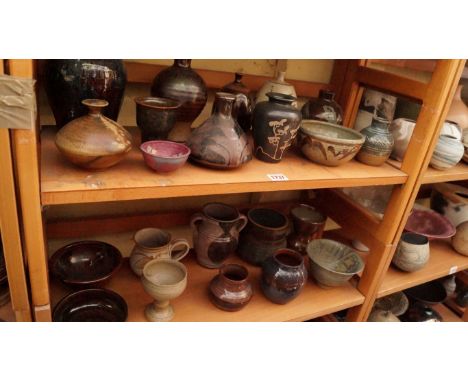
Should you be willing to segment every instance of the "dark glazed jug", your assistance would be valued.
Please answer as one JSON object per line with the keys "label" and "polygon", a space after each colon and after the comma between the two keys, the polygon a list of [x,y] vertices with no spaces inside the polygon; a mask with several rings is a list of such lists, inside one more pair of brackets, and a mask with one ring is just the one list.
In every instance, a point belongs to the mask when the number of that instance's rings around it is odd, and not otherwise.
{"label": "dark glazed jug", "polygon": [[126,71],[122,60],[77,59],[44,60],[45,90],[56,121],[56,125],[60,128],[72,120],[87,114],[87,109],[81,102],[86,99],[102,99],[107,101],[109,105],[104,112],[105,116],[115,121],[117,120],[126,84]]}
{"label": "dark glazed jug", "polygon": [[221,203],[209,203],[203,207],[202,213],[197,213],[192,216],[190,223],[193,233],[193,243],[199,264],[208,268],[219,268],[226,259],[236,251],[238,241],[239,233],[245,226],[247,222],[247,218],[234,207]]}
{"label": "dark glazed jug", "polygon": [[161,97],[173,99],[183,103],[178,112],[178,121],[191,123],[196,119],[203,109],[207,101],[207,89],[204,81],[191,67],[191,59],[176,59],[171,67],[166,68],[156,75],[153,81],[151,89],[151,95],[157,97]]}
{"label": "dark glazed jug", "polygon": [[263,262],[262,269],[261,288],[266,297],[271,301],[278,304],[285,304],[298,296],[306,283],[308,274],[304,262],[303,258],[298,252],[288,249],[280,249],[274,255],[269,257]]}
{"label": "dark glazed jug", "polygon": [[252,125],[255,148],[254,153],[257,158],[263,161],[274,163],[280,162],[288,148],[293,142],[300,126],[301,118],[301,112],[291,105],[297,99],[293,96],[271,92],[267,94],[269,101],[260,102],[255,107],[253,114]]}
{"label": "dark glazed jug", "polygon": [[290,215],[291,214],[294,230],[295,231],[288,236],[288,247],[297,251],[303,255],[307,254],[306,248],[308,243],[313,240],[322,238],[322,236],[326,221],[326,216],[321,213],[313,207],[305,204],[301,204],[291,209]]}
{"label": "dark glazed jug", "polygon": [[308,100],[303,106],[301,110],[303,120],[304,119],[318,120],[342,125],[342,111],[341,107],[334,99],[335,93],[331,91],[321,89],[319,92],[319,97]]}
{"label": "dark glazed jug", "polygon": [[223,92],[227,92],[236,95],[236,100],[233,106],[232,114],[244,131],[250,130],[251,126],[251,122],[253,106],[252,94],[250,89],[246,87],[242,80],[242,73],[235,73],[235,79],[233,82],[226,85],[221,89]]}
{"label": "dark glazed jug", "polygon": [[215,100],[213,114],[202,124],[192,131],[187,143],[191,151],[191,159],[199,163],[208,167],[223,169],[236,168],[252,159],[252,151],[246,135],[237,122],[232,116],[232,109],[236,96],[229,93],[217,92]]}
{"label": "dark glazed jug", "polygon": [[287,247],[287,242],[286,238],[289,231],[289,227],[288,218],[282,213],[272,209],[262,208],[255,208],[248,211],[247,215],[248,221],[246,228],[241,234],[238,251],[240,257],[251,264],[260,266],[266,258],[274,254],[278,249]]}

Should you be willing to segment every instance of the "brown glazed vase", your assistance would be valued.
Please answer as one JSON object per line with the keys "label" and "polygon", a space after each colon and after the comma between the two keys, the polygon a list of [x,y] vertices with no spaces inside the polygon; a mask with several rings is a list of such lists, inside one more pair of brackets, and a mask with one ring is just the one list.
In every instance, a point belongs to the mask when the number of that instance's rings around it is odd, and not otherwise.
{"label": "brown glazed vase", "polygon": [[209,286],[211,301],[220,309],[228,311],[237,311],[245,307],[252,298],[253,292],[251,284],[248,280],[248,270],[243,266],[236,264],[224,264],[219,270],[219,274],[212,279]]}
{"label": "brown glazed vase", "polygon": [[236,99],[233,107],[232,114],[244,131],[250,130],[251,126],[251,121],[253,106],[253,102],[251,90],[242,82],[243,73],[235,73],[235,80],[232,82],[224,86],[221,91],[229,93],[236,95]]}
{"label": "brown glazed vase", "polygon": [[245,230],[241,233],[240,238],[238,252],[239,256],[246,261],[254,265],[260,266],[266,258],[272,255],[280,248],[286,248],[287,244],[287,236],[289,232],[289,222],[287,217],[280,212],[272,209],[262,208],[255,208],[248,211],[247,215],[248,223]]}
{"label": "brown glazed vase", "polygon": [[252,159],[252,150],[246,135],[232,115],[232,108],[236,98],[237,97],[229,93],[217,92],[215,100],[213,114],[204,122],[200,126],[193,130],[187,141],[187,145],[191,151],[190,158],[196,162],[211,168],[225,169],[236,168]]}
{"label": "brown glazed vase", "polygon": [[271,301],[278,304],[285,304],[297,297],[303,288],[307,280],[308,274],[305,266],[303,257],[297,252],[286,248],[279,250],[273,255],[267,258],[262,265],[262,269],[261,288],[266,297]]}
{"label": "brown glazed vase", "polygon": [[235,252],[238,244],[239,232],[244,228],[247,223],[247,218],[234,207],[221,203],[208,203],[203,208],[201,213],[197,213],[192,216],[190,223],[193,233],[193,243],[199,264],[208,268],[219,268],[228,257]]}
{"label": "brown glazed vase", "polygon": [[306,248],[308,243],[313,240],[321,238],[324,230],[326,220],[326,216],[321,213],[311,206],[305,204],[301,204],[293,208],[292,207],[290,214],[292,219],[294,230],[288,237],[288,247],[297,251],[303,255],[307,254]]}
{"label": "brown glazed vase", "polygon": [[342,117],[342,109],[340,105],[334,100],[335,93],[331,91],[323,89],[319,91],[319,97],[308,100],[303,106],[301,110],[303,120],[318,120],[332,123],[341,125],[343,120]]}
{"label": "brown glazed vase", "polygon": [[126,154],[130,151],[132,146],[131,137],[128,131],[114,121],[102,115],[102,109],[108,105],[108,101],[96,99],[87,99],[81,102],[89,108],[89,114],[71,121],[58,131],[55,140],[56,145],[62,155],[74,164],[85,169],[100,170],[113,166],[123,159]]}
{"label": "brown glazed vase", "polygon": [[157,97],[162,97],[176,100],[182,102],[182,105],[178,111],[177,120],[179,121],[192,123],[196,119],[203,109],[207,101],[207,89],[204,81],[191,67],[191,59],[175,59],[173,65],[163,70],[154,77],[151,89],[151,95]]}

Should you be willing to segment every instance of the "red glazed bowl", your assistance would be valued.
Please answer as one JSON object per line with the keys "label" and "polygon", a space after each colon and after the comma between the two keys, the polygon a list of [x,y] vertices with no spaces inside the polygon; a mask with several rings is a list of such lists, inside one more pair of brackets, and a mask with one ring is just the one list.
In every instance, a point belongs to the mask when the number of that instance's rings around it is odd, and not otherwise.
{"label": "red glazed bowl", "polygon": [[429,240],[436,239],[442,239],[449,238],[455,235],[456,229],[447,218],[431,210],[413,210],[410,215],[406,224],[405,229],[406,231],[420,234],[426,236]]}
{"label": "red glazed bowl", "polygon": [[183,166],[187,160],[190,154],[190,149],[184,144],[174,142],[161,140],[151,140],[153,141],[148,141],[141,144],[140,149],[143,155],[146,165],[157,172],[169,172],[174,171]]}

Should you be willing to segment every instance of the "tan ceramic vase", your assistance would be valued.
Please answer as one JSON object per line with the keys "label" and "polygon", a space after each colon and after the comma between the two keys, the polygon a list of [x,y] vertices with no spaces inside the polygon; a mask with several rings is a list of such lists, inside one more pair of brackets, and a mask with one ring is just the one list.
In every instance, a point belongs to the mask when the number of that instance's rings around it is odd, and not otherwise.
{"label": "tan ceramic vase", "polygon": [[456,122],[462,130],[468,128],[468,108],[461,98],[461,92],[464,85],[459,85],[453,98],[451,106],[447,115],[446,120]]}
{"label": "tan ceramic vase", "polygon": [[[184,239],[178,239],[172,240],[171,236],[168,232],[155,228],[145,228],[136,232],[134,236],[135,245],[132,251],[129,259],[130,267],[137,276],[141,276],[144,267],[151,259],[172,259],[178,261],[185,257],[188,253],[190,249],[189,243]],[[177,247],[181,247],[179,251],[177,251]]]}
{"label": "tan ceramic vase", "polygon": [[81,102],[89,108],[89,114],[85,116],[75,119],[68,123],[57,133],[55,141],[57,147],[63,156],[76,165],[85,169],[100,170],[113,166],[123,159],[126,154],[130,151],[132,146],[131,137],[128,131],[114,121],[106,117],[102,114],[102,110],[108,105],[108,101],[96,99],[86,99]]}
{"label": "tan ceramic vase", "polygon": [[[256,105],[260,102],[267,101],[269,100],[267,94],[267,93],[271,92],[283,94],[290,95],[297,98],[297,95],[294,86],[290,84],[285,81],[285,74],[287,73],[282,71],[278,73],[277,78],[266,81],[256,94],[255,103]],[[293,101],[292,106],[297,107],[297,101]]]}
{"label": "tan ceramic vase", "polygon": [[429,260],[430,254],[429,241],[427,237],[419,234],[407,232],[403,234],[393,257],[392,262],[395,266],[404,271],[409,272],[413,272],[421,269],[426,265]]}

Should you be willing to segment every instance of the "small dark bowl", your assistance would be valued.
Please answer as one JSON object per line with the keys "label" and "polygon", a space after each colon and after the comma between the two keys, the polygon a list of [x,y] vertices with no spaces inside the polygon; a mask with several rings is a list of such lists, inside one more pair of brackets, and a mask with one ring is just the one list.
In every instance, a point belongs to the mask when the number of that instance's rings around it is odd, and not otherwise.
{"label": "small dark bowl", "polygon": [[126,321],[128,310],[125,300],[118,294],[110,290],[97,288],[95,289],[86,289],[75,292],[68,295],[58,302],[53,311],[53,322],[122,322]]}
{"label": "small dark bowl", "polygon": [[186,145],[179,143],[169,141],[153,140],[141,144],[140,149],[143,155],[146,165],[157,172],[172,172],[183,166],[189,157],[191,151]]}
{"label": "small dark bowl", "polygon": [[449,238],[455,235],[456,229],[447,218],[431,210],[418,210],[414,209],[411,213],[405,226],[405,230],[411,232],[426,236],[429,240]]}
{"label": "small dark bowl", "polygon": [[447,298],[447,294],[446,290],[442,284],[438,281],[431,281],[405,290],[404,293],[412,300],[425,304],[430,305],[437,304],[443,302]]}
{"label": "small dark bowl", "polygon": [[49,268],[52,275],[66,284],[73,285],[84,285],[89,286],[109,279],[120,267],[122,263],[122,256],[119,250],[110,244],[98,241],[80,241],[65,246],[56,251],[49,261]]}

